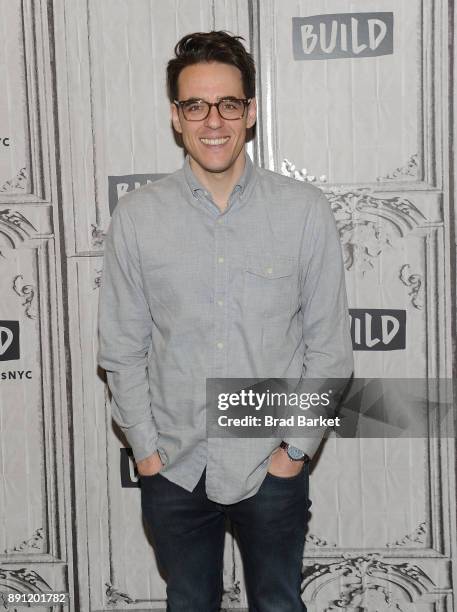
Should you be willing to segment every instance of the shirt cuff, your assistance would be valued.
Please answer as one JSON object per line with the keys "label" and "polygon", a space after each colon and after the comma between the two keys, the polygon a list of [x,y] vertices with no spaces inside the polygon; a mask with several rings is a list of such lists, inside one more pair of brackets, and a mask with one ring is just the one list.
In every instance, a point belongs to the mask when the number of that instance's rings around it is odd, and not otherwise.
{"label": "shirt cuff", "polygon": [[157,433],[153,420],[149,422],[143,422],[129,428],[121,427],[126,439],[132,450],[136,462],[148,457],[154,453],[157,449]]}

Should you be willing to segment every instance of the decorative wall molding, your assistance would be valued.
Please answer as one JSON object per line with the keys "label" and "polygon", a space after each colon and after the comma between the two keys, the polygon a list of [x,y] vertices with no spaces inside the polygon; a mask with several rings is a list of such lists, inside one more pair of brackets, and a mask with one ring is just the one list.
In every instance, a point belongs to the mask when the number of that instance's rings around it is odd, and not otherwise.
{"label": "decorative wall molding", "polygon": [[404,237],[421,224],[425,219],[424,215],[417,209],[411,201],[402,196],[385,197],[376,195],[369,189],[356,189],[348,191],[332,189],[326,192],[327,198],[334,214],[341,241],[345,268],[349,271],[357,267],[363,273],[369,271],[374,268],[374,260],[381,255],[384,250],[393,246],[396,240]]}
{"label": "decorative wall molding", "polygon": [[30,319],[36,319],[36,314],[31,312],[32,304],[36,291],[33,285],[29,284],[26,284],[21,287],[20,282],[24,277],[20,274],[14,277],[12,285],[13,289],[18,296],[26,298],[22,304],[25,308],[25,315]]}
{"label": "decorative wall molding", "polygon": [[[418,88],[406,93],[417,105],[417,141],[410,144],[411,150],[417,150],[404,165],[385,176],[394,175],[396,171],[403,172],[417,172],[408,182],[427,188],[441,187],[443,174],[443,157],[440,153],[443,149],[443,135],[448,133],[449,127],[444,121],[443,112],[445,108],[443,97],[448,86],[446,73],[442,71],[442,66],[447,64],[447,46],[442,42],[447,39],[448,19],[447,8],[448,2],[438,3],[431,0],[424,0],[419,3],[417,26],[414,47],[417,51],[414,67],[417,71]],[[275,43],[281,36],[284,30],[284,25],[281,21],[280,3],[275,0],[250,0],[249,4],[252,15],[252,28],[255,45],[254,52],[259,74],[259,101],[257,138],[260,142],[256,156],[261,165],[269,169],[278,171],[281,165],[281,133],[280,122],[288,119],[286,114],[281,112],[280,104],[284,89],[278,86],[278,61],[279,53]],[[402,173],[398,178],[378,178],[374,175],[370,184],[375,186],[385,179],[389,184],[397,181],[402,185],[409,176]],[[299,109],[300,82],[297,87],[297,109]],[[307,138],[304,131],[297,133],[297,138]],[[422,162],[416,165],[416,158]]]}
{"label": "decorative wall molding", "polygon": [[91,231],[92,247],[98,249],[103,248],[104,241],[106,234],[106,232],[105,232],[95,224],[91,224]]}
{"label": "decorative wall molding", "polygon": [[330,542],[311,533],[310,533],[306,535],[305,539],[305,543],[316,546],[317,547],[337,547],[337,543]]}
{"label": "decorative wall molding", "polygon": [[391,548],[414,545],[416,543],[424,544],[426,539],[427,531],[427,522],[423,520],[419,525],[412,533],[408,534],[392,543],[387,543],[386,546],[387,548]]}
{"label": "decorative wall molding", "polygon": [[325,564],[317,562],[303,567],[302,593],[306,593],[305,601],[314,601],[322,588],[328,588],[332,582],[336,582],[340,591],[338,598],[329,600],[324,612],[335,612],[342,609],[365,610],[372,612],[402,611],[404,606],[416,601],[425,594],[431,592],[435,587],[434,583],[422,569],[410,562],[396,563],[385,561],[380,553],[357,555],[344,553],[341,560]]}
{"label": "decorative wall molding", "polygon": [[409,274],[410,264],[405,264],[401,266],[399,273],[399,278],[404,285],[409,288],[408,294],[411,298],[411,302],[414,307],[420,311],[423,307],[423,275],[415,273],[413,274]]}
{"label": "decorative wall molding", "polygon": [[[37,232],[38,231],[30,221],[21,213],[10,208],[0,209],[0,238],[3,238],[9,248],[16,248],[23,242],[30,238],[33,232]],[[0,251],[0,255],[2,255],[1,249]]]}
{"label": "decorative wall molding", "polygon": [[324,612],[339,612],[343,609],[360,610],[374,612],[407,612],[402,603],[395,599],[393,596],[385,587],[373,584],[364,588],[361,586],[346,587],[339,598],[329,602],[329,606],[325,608]]}
{"label": "decorative wall molding", "polygon": [[[238,578],[238,573],[239,569],[236,554],[235,537],[233,524],[230,524],[230,548],[229,553],[230,555],[228,563],[229,567],[227,572],[224,576],[223,594],[221,604],[221,612],[232,610],[234,603],[236,608],[241,602],[241,592],[240,581]],[[240,568],[241,574],[243,570]]]}
{"label": "decorative wall molding", "polygon": [[[35,505],[33,513],[43,517],[42,527],[35,532],[30,539],[23,539],[27,533],[27,516],[13,520],[14,534],[10,536],[10,541],[18,542],[22,553],[26,553],[29,547],[31,553],[23,564],[35,563],[37,559],[49,561],[52,574],[59,582],[59,586],[63,585],[68,567],[66,559],[71,546],[67,539],[70,517],[69,513],[70,501],[64,493],[63,488],[68,479],[68,425],[64,399],[65,369],[59,355],[59,346],[62,340],[59,336],[58,314],[59,306],[56,296],[56,287],[62,282],[56,270],[56,257],[53,238],[34,240],[30,248],[24,248],[15,253],[12,269],[26,269],[31,282],[24,283],[23,274],[11,275],[7,286],[11,287],[10,301],[18,310],[17,318],[22,318],[17,295],[25,310],[24,318],[26,322],[40,316],[40,325],[23,325],[29,366],[33,373],[32,382],[24,387],[22,395],[27,414],[33,416],[28,434],[28,442],[34,450],[33,480],[27,479],[28,490],[25,499],[33,500]],[[37,430],[31,425],[35,422],[40,424]],[[13,557],[7,561],[18,565]]]}
{"label": "decorative wall molding", "polygon": [[3,589],[13,591],[20,593],[29,593],[52,592],[53,590],[51,586],[36,572],[27,568],[13,569],[0,568],[0,591]]}
{"label": "decorative wall molding", "polygon": [[416,153],[411,155],[406,164],[403,166],[397,168],[393,171],[382,177],[377,177],[376,180],[380,182],[385,181],[396,180],[400,179],[406,180],[404,179],[410,180],[411,178],[418,179],[418,174],[419,169],[418,164],[418,154]]}
{"label": "decorative wall molding", "polygon": [[3,201],[20,197],[21,202],[35,202],[50,201],[52,197],[51,185],[55,175],[55,167],[50,151],[55,150],[53,121],[55,116],[53,104],[54,92],[52,85],[53,81],[53,69],[50,50],[52,45],[51,39],[53,30],[50,6],[46,0],[21,0],[8,4],[15,5],[10,14],[15,13],[12,22],[4,25],[10,28],[9,35],[15,41],[17,57],[15,63],[7,68],[11,73],[4,83],[11,79],[20,93],[10,112],[17,126],[16,142],[20,137],[22,154],[17,163],[21,165],[16,176],[4,182],[0,187],[0,195]]}
{"label": "decorative wall molding", "polygon": [[129,604],[145,603],[150,604],[151,602],[158,603],[165,603],[164,599],[150,598],[147,599],[143,598],[135,598],[129,595],[125,592],[121,591],[109,583],[105,583],[106,605],[112,605],[116,606],[119,604],[126,605],[124,604]]}
{"label": "decorative wall molding", "polygon": [[95,270],[96,275],[93,280],[93,290],[99,289],[101,285],[102,274],[103,270],[101,269],[99,270]]}
{"label": "decorative wall molding", "polygon": [[4,550],[2,554],[10,554],[18,552],[24,552],[38,550],[42,550],[42,547],[44,539],[44,530],[41,526],[40,528],[36,529],[33,535],[29,538],[25,540],[11,548]]}
{"label": "decorative wall molding", "polygon": [[4,182],[0,187],[0,193],[7,193],[21,191],[25,191],[27,186],[27,171],[25,167],[23,167],[17,172],[16,176]]}
{"label": "decorative wall molding", "polygon": [[301,170],[297,170],[295,165],[291,162],[288,159],[284,158],[281,164],[281,174],[293,178],[300,181],[307,182],[314,182],[318,181],[322,183],[327,183],[327,176],[323,174],[318,177],[314,175],[309,175],[306,168],[302,168]]}
{"label": "decorative wall molding", "polygon": [[126,593],[120,591],[108,583],[105,583],[106,589],[105,594],[106,592],[106,603],[115,605],[119,603],[135,604],[139,601],[133,598]]}
{"label": "decorative wall molding", "polygon": [[240,603],[241,599],[241,590],[239,581],[234,581],[232,585],[228,588],[224,588],[222,600],[221,605],[221,612],[228,612],[233,609],[232,604],[236,603]]}

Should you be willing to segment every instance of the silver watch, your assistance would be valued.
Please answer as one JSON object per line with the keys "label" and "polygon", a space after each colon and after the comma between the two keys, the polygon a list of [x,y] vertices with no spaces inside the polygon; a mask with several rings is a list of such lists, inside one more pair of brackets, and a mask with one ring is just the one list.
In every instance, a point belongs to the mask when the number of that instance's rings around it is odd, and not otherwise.
{"label": "silver watch", "polygon": [[298,461],[303,460],[308,463],[309,457],[301,450],[283,441],[282,440],[280,447],[284,449],[287,453],[290,460],[294,461]]}

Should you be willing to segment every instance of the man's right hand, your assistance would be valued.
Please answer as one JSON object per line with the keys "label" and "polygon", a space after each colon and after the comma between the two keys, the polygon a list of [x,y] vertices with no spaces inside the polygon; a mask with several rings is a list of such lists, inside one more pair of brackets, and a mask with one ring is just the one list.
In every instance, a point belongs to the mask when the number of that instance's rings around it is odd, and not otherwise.
{"label": "man's right hand", "polygon": [[163,467],[158,451],[156,451],[151,455],[141,460],[136,462],[137,469],[140,476],[151,476],[157,474]]}

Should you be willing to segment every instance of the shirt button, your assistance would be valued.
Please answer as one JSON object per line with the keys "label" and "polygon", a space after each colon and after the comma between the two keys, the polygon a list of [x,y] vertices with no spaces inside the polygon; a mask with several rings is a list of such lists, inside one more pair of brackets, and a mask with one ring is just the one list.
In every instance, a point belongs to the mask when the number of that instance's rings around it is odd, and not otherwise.
{"label": "shirt button", "polygon": [[220,225],[223,221],[223,218],[221,217],[217,219],[217,221]]}
{"label": "shirt button", "polygon": [[222,342],[218,342],[217,344],[217,348],[220,349],[221,349],[225,346],[224,345]]}
{"label": "shirt button", "polygon": [[224,303],[223,300],[219,299],[217,302],[217,303],[219,306],[223,306]]}
{"label": "shirt button", "polygon": [[273,268],[272,267],[268,267],[266,270],[267,273],[270,274],[273,272]]}
{"label": "shirt button", "polygon": [[220,256],[222,257],[218,257],[218,263],[224,263],[224,257]]}

